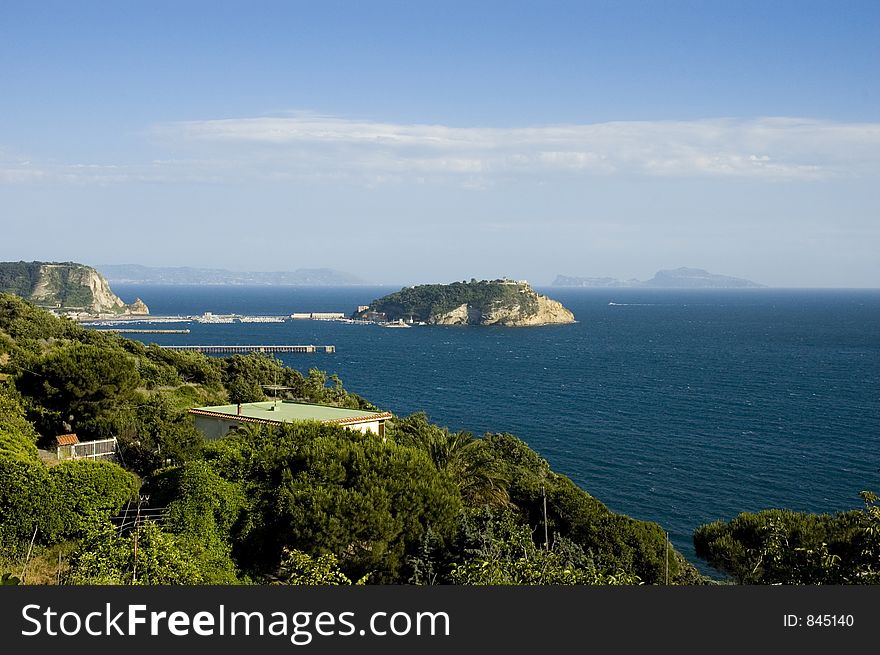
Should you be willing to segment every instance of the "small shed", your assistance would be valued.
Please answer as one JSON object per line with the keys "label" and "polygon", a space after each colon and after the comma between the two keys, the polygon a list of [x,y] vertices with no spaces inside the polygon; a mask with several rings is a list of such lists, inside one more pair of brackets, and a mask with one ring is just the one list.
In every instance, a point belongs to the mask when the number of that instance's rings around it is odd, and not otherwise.
{"label": "small shed", "polygon": [[76,434],[65,434],[56,436],[55,440],[56,450],[58,460],[74,458],[75,454],[75,446],[80,443]]}

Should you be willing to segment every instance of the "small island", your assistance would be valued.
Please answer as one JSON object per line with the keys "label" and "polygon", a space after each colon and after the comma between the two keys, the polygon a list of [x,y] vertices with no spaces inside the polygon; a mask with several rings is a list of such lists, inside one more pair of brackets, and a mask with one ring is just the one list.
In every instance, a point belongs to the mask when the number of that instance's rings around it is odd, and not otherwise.
{"label": "small island", "polygon": [[449,284],[434,284],[409,287],[375,300],[370,305],[362,307],[352,315],[353,319],[368,320],[391,323],[400,322],[407,324],[419,323],[431,325],[490,325],[516,327],[574,323],[575,316],[558,301],[539,294],[525,281],[498,279],[492,281],[471,279],[471,282],[456,282]]}

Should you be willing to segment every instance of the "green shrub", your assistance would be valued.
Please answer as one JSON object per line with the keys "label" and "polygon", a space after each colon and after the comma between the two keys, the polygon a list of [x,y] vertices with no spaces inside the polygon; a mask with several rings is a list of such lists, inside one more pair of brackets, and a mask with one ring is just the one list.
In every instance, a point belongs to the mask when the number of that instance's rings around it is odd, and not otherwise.
{"label": "green shrub", "polygon": [[19,394],[7,380],[0,380],[0,456],[9,455],[33,462],[39,461],[36,445],[39,436],[31,423],[26,420],[24,409],[21,403]]}
{"label": "green shrub", "polygon": [[36,532],[37,541],[41,543],[54,543],[63,536],[63,522],[61,518],[61,509],[52,479],[45,465],[8,455],[0,454],[0,548],[9,555],[14,556],[24,551]]}
{"label": "green shrub", "polygon": [[81,459],[64,461],[48,470],[56,494],[63,535],[66,539],[81,536],[87,522],[97,513],[107,516],[117,512],[130,501],[136,501],[140,483],[136,476],[111,462]]}

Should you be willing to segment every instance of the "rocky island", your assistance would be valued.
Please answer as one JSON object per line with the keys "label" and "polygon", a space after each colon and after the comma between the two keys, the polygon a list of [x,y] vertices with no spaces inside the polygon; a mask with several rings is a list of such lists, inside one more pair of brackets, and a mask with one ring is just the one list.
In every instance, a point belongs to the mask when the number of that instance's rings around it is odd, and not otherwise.
{"label": "rocky island", "polygon": [[128,305],[113,293],[107,282],[94,268],[74,262],[20,262],[0,262],[0,291],[14,294],[30,301],[39,307],[74,316],[127,315],[149,315],[149,308],[139,298]]}
{"label": "rocky island", "polygon": [[537,293],[527,282],[503,279],[472,281],[412,286],[375,300],[368,306],[355,313],[352,318],[393,322],[400,321],[433,325],[493,325],[516,327],[574,323],[575,319],[573,314],[559,302]]}

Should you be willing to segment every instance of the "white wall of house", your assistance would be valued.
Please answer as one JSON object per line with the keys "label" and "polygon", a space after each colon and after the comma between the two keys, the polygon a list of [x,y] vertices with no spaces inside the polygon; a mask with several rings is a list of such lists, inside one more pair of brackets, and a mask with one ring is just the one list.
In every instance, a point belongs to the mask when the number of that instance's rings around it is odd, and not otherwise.
{"label": "white wall of house", "polygon": [[198,415],[194,415],[195,421],[195,427],[203,434],[205,438],[211,440],[218,439],[224,436],[233,428],[238,427],[240,423],[232,419],[228,419]]}
{"label": "white wall of house", "polygon": [[379,426],[380,422],[378,421],[373,421],[348,425],[344,426],[348,429],[359,431],[363,434],[370,432],[379,435],[380,431]]}
{"label": "white wall of house", "polygon": [[[196,429],[203,434],[206,439],[211,440],[222,438],[232,429],[237,427],[242,424],[233,417],[225,418],[213,417],[196,414],[194,416]],[[376,420],[342,426],[348,429],[357,431],[363,434],[372,433],[380,436],[384,436],[384,424],[380,429],[380,424],[385,422]]]}

